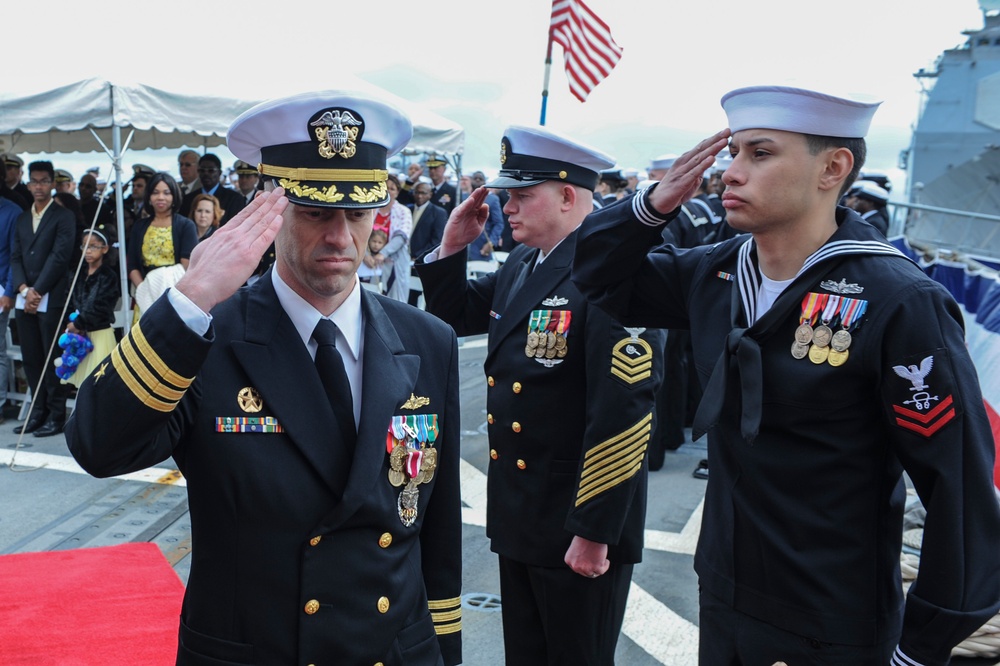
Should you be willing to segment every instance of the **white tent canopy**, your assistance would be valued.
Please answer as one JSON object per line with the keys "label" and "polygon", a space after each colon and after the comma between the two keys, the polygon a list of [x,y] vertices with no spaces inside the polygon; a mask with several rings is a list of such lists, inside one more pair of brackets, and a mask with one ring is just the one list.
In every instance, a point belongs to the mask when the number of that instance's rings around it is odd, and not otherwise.
{"label": "white tent canopy", "polygon": [[[31,153],[96,152],[102,148],[94,139],[91,129],[110,147],[114,126],[126,133],[135,130],[129,149],[197,147],[210,147],[224,144],[227,127],[238,115],[260,101],[310,89],[286,82],[279,91],[269,81],[266,96],[226,96],[219,82],[212,83],[215,94],[179,94],[140,84],[119,84],[96,78],[77,82],[47,91],[24,95],[0,92],[0,152]],[[461,155],[464,145],[464,130],[458,124],[362,80],[338,76],[336,81],[320,86],[313,82],[311,89],[331,88],[362,91],[381,98],[397,106],[409,115],[414,125],[414,135],[406,150],[413,153],[433,152]]]}
{"label": "white tent canopy", "polygon": [[[434,152],[452,156],[458,166],[464,146],[464,129],[457,124],[360,79],[347,75],[338,75],[328,80],[293,81],[288,78],[263,80],[252,85],[254,91],[267,91],[259,97],[244,97],[238,92],[248,87],[246,82],[210,79],[208,94],[179,94],[140,84],[119,84],[99,78],[89,79],[45,91],[22,94],[0,91],[0,152],[25,153],[62,153],[106,151],[113,160],[117,192],[122,190],[122,151],[154,148],[209,147],[223,145],[229,125],[241,113],[263,100],[311,90],[334,89],[362,92],[393,104],[409,115],[414,126],[413,138],[404,151],[411,154]],[[115,197],[122,266],[125,258],[124,216],[121,197]],[[119,324],[127,326],[129,309],[124,297]],[[128,294],[128,280],[123,270],[121,294]]]}

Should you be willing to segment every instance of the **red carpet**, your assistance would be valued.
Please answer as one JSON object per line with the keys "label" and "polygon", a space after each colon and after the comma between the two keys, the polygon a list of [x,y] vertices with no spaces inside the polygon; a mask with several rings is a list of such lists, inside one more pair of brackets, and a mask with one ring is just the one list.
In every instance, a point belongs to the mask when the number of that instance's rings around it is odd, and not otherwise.
{"label": "red carpet", "polygon": [[109,547],[0,556],[0,663],[4,666],[35,664],[56,664],[60,666],[173,665],[176,654],[178,621],[184,589],[183,584],[154,543],[136,543]]}

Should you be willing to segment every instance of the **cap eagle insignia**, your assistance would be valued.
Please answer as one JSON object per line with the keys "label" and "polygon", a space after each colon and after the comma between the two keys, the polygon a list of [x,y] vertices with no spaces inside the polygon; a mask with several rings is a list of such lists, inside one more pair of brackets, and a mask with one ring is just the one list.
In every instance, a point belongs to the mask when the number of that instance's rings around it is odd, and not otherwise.
{"label": "cap eagle insignia", "polygon": [[915,365],[903,366],[901,365],[893,366],[893,370],[899,377],[911,381],[913,385],[913,390],[921,391],[927,388],[928,385],[923,382],[924,378],[931,372],[933,365],[933,355],[923,359],[920,364],[919,368]]}
{"label": "cap eagle insignia", "polygon": [[320,143],[318,151],[321,156],[328,159],[338,155],[346,159],[352,158],[356,151],[355,142],[359,133],[359,128],[364,124],[348,110],[336,109],[326,110],[318,119],[309,123],[315,128],[315,135]]}

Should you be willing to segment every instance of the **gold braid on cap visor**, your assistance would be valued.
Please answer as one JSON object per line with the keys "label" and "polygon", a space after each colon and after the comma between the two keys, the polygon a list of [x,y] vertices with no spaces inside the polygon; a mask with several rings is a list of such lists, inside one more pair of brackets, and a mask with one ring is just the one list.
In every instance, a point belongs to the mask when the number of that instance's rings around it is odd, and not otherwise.
{"label": "gold braid on cap visor", "polygon": [[[345,193],[339,192],[335,182],[347,182],[376,183],[373,187],[368,188],[355,185],[352,192],[347,193],[348,197],[357,204],[368,204],[384,202],[388,196],[386,183],[389,171],[376,169],[369,170],[291,168],[260,164],[257,169],[261,174],[278,178],[281,186],[295,196],[329,204],[338,203],[344,199]],[[329,186],[322,189],[303,184],[302,180],[317,182],[332,182]]]}
{"label": "gold braid on cap visor", "polygon": [[263,175],[296,180],[331,182],[370,182],[383,183],[387,181],[388,171],[379,169],[364,170],[360,169],[325,169],[303,168],[292,168],[269,165],[259,164],[258,171]]}

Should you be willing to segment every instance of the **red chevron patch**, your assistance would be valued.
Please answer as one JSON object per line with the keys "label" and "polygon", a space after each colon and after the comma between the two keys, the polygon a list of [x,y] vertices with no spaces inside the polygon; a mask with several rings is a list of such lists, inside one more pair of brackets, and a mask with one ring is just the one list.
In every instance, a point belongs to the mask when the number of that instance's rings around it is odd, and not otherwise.
{"label": "red chevron patch", "polygon": [[892,406],[897,415],[896,421],[897,425],[923,436],[929,438],[955,417],[957,412],[954,408],[952,395],[948,395],[933,409],[925,414],[897,405]]}

